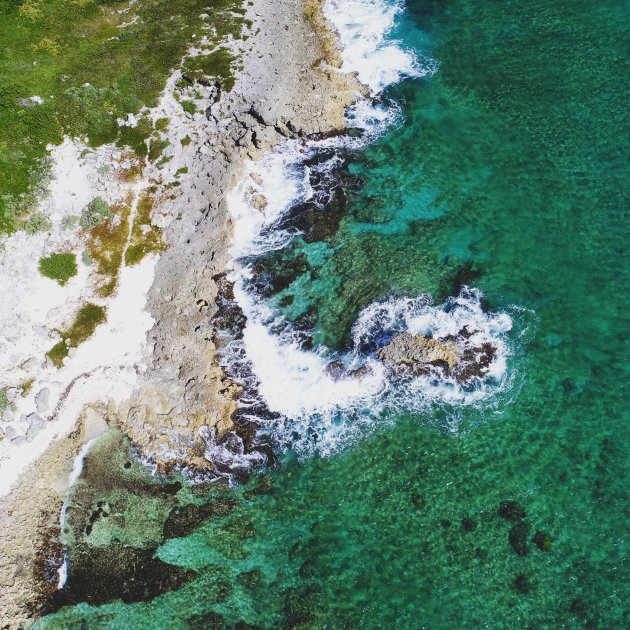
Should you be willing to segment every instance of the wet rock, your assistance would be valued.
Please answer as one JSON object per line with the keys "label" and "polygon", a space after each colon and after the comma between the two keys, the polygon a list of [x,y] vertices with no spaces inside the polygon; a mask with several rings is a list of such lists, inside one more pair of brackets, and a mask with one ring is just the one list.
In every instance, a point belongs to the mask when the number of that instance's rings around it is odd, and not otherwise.
{"label": "wet rock", "polygon": [[527,523],[522,521],[513,526],[508,535],[508,539],[511,546],[517,555],[524,556],[528,554],[529,552],[527,541],[529,531],[529,527]]}
{"label": "wet rock", "polygon": [[532,542],[542,551],[551,551],[552,547],[552,539],[550,535],[542,530],[537,530],[532,540]]}
{"label": "wet rock", "polygon": [[474,518],[466,517],[461,520],[461,526],[464,532],[471,532],[477,529],[477,522]]}
{"label": "wet rock", "polygon": [[526,594],[530,592],[531,586],[530,582],[526,575],[520,572],[515,578],[513,582],[513,586],[516,591],[522,594]]}
{"label": "wet rock", "polygon": [[503,518],[511,521],[515,522],[522,519],[526,517],[526,512],[517,502],[512,500],[508,500],[500,503],[498,510],[499,515]]}
{"label": "wet rock", "polygon": [[258,194],[254,196],[251,202],[253,208],[257,210],[261,211],[265,209],[267,205],[267,200],[264,195]]}
{"label": "wet rock", "polygon": [[452,341],[443,342],[420,335],[415,335],[405,332],[395,336],[392,341],[377,351],[377,358],[388,366],[409,368],[413,371],[422,370],[426,365],[442,366],[450,370],[456,367],[461,357],[456,345]]}

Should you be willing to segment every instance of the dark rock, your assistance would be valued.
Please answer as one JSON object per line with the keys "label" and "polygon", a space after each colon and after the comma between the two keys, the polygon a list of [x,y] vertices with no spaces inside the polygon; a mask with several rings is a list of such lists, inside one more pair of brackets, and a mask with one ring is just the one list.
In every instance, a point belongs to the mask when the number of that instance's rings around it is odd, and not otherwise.
{"label": "dark rock", "polygon": [[574,598],[570,604],[569,611],[573,614],[583,619],[587,618],[588,614],[588,610],[586,604],[582,599],[578,598]]}
{"label": "dark rock", "polygon": [[328,363],[325,368],[326,373],[334,379],[332,380],[338,380],[343,377],[346,373],[346,369],[343,361],[339,360],[335,360]]}
{"label": "dark rock", "polygon": [[530,582],[526,575],[521,573],[516,576],[514,580],[513,585],[516,591],[522,594],[528,594],[531,588]]}
{"label": "dark rock", "polygon": [[179,588],[196,578],[196,572],[182,569],[164,562],[155,557],[155,549],[140,549],[124,545],[117,540],[106,547],[100,548],[83,545],[75,551],[75,556],[71,557],[68,564],[68,578],[64,588],[56,592],[51,601],[53,611],[63,606],[84,602],[94,606],[119,599],[126,603],[151,600],[161,593]]}
{"label": "dark rock", "polygon": [[529,552],[527,541],[529,527],[527,523],[522,521],[513,526],[509,533],[508,538],[510,544],[513,549],[518,555],[523,556],[527,555]]}
{"label": "dark rock", "polygon": [[174,507],[169,514],[163,528],[163,535],[165,539],[183,537],[189,534],[208,518],[226,516],[233,508],[236,502],[232,499],[224,498],[209,501],[206,505],[199,506],[192,504]]}
{"label": "dark rock", "polygon": [[461,526],[464,531],[467,532],[471,532],[477,529],[477,522],[475,519],[468,517],[464,517],[461,522]]}
{"label": "dark rock", "polygon": [[258,586],[262,580],[263,576],[262,572],[258,569],[253,569],[253,570],[239,574],[237,577],[237,582],[242,586],[251,590],[252,590]]}
{"label": "dark rock", "polygon": [[526,512],[516,501],[510,500],[502,502],[499,506],[498,512],[501,517],[514,522],[522,519],[526,517]]}
{"label": "dark rock", "polygon": [[424,507],[425,503],[425,499],[423,495],[416,493],[412,493],[411,497],[411,501],[414,506],[418,508],[420,508]]}
{"label": "dark rock", "polygon": [[227,627],[222,617],[217,613],[211,611],[203,615],[199,615],[192,617],[187,620],[188,626],[191,630],[222,630]]}
{"label": "dark rock", "polygon": [[488,554],[487,550],[480,548],[476,548],[475,550],[475,554],[479,559],[483,561],[487,559],[488,558]]}
{"label": "dark rock", "polygon": [[442,519],[440,523],[443,528],[445,529],[450,528],[451,524],[451,521],[447,519]]}
{"label": "dark rock", "polygon": [[551,551],[552,547],[552,540],[551,536],[542,530],[537,530],[532,540],[532,542],[542,551]]}

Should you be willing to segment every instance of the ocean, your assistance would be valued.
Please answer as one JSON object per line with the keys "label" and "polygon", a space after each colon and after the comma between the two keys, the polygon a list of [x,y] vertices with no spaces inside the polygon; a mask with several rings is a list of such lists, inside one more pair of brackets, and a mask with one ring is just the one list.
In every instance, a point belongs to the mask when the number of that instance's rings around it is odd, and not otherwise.
{"label": "ocean", "polygon": [[[515,0],[476,2],[469,0],[330,0],[325,8],[344,45],[344,69],[355,71],[372,94],[348,112],[348,135],[307,142],[289,141],[254,164],[228,200],[236,231],[230,278],[236,305],[248,319],[238,335],[225,341],[223,365],[245,388],[241,414],[259,424],[259,438],[273,447],[274,465],[236,440],[208,453],[236,472],[213,484],[178,488],[197,516],[155,545],[154,558],[186,575],[169,589],[100,604],[87,596],[36,623],[36,628],[595,628],[630,628],[630,425],[628,415],[628,166],[629,3],[624,0]],[[376,350],[402,331],[444,338],[466,329],[474,345],[490,344],[495,350],[487,374],[464,382],[434,371],[412,377],[392,377],[375,357]],[[146,549],[147,501],[120,487],[107,489],[109,502],[125,500],[126,537]],[[117,540],[104,524],[93,544],[105,550]],[[150,513],[165,509],[153,492]],[[252,202],[262,194],[263,210]],[[69,542],[82,533],[66,533]]]}

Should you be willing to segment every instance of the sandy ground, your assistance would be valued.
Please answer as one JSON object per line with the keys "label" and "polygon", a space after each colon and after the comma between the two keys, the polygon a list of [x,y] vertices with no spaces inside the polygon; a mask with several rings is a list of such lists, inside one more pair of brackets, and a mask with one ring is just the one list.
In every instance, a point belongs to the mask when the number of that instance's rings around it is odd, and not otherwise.
{"label": "sandy ground", "polygon": [[[331,67],[342,63],[330,32],[325,31],[319,1],[309,0],[308,20],[304,0],[255,0],[248,10],[252,34],[241,53],[243,66],[232,92],[218,99],[211,89],[202,94],[204,109],[196,116],[185,115],[168,88],[152,116],[171,118],[166,157],[171,158],[161,170],[146,168],[140,183],[126,185],[114,173],[129,168],[124,155],[109,146],[85,157],[81,146],[69,141],[54,151],[55,178],[44,204],[53,221],[53,235],[29,237],[19,233],[7,242],[0,275],[9,279],[0,290],[0,385],[9,384],[13,410],[4,424],[6,438],[0,446],[0,540],[0,628],[17,628],[37,617],[42,596],[56,587],[56,574],[45,561],[61,553],[55,541],[59,518],[74,461],[85,443],[111,426],[119,426],[149,458],[166,465],[176,461],[208,468],[202,434],[212,427],[220,435],[231,429],[238,389],[220,370],[209,329],[218,289],[217,280],[228,262],[231,228],[224,197],[242,171],[244,160],[255,159],[282,138],[343,129],[345,109],[360,90],[355,80]],[[135,267],[121,269],[117,293],[107,300],[108,320],[57,369],[41,358],[56,340],[54,329],[70,321],[79,304],[95,294],[88,269],[83,270],[63,288],[38,275],[38,258],[61,248],[79,253],[84,245],[78,232],[64,232],[59,228],[64,214],[78,214],[87,201],[100,193],[111,202],[150,185],[158,186],[152,220],[163,229],[167,248],[161,257],[151,256]],[[188,171],[177,187],[169,187],[184,166]],[[179,141],[187,135],[193,141],[184,148]],[[29,392],[19,385],[34,379]]]}

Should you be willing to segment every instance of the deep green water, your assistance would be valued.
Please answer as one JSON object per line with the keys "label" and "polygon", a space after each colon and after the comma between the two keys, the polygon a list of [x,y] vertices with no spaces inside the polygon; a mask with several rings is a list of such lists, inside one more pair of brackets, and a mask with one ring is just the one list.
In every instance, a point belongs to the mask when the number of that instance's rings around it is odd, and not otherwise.
{"label": "deep green water", "polygon": [[[348,214],[328,241],[303,246],[321,254],[315,279],[310,271],[297,281],[302,295],[292,308],[313,306],[318,340],[342,347],[358,311],[377,298],[432,292],[439,301],[454,292],[462,280],[483,290],[490,308],[501,311],[517,304],[529,310],[530,333],[526,339],[514,338],[514,395],[485,410],[459,409],[457,431],[444,429],[446,409],[418,416],[402,416],[335,456],[298,461],[288,454],[278,468],[227,494],[239,500],[227,515],[208,519],[187,536],[166,540],[156,554],[163,562],[198,571],[198,579],[146,602],[69,607],[37,624],[41,628],[209,628],[222,627],[385,628],[630,628],[630,429],[626,383],[628,379],[628,169],[629,2],[569,0],[524,1],[420,0],[410,3],[399,33],[405,42],[440,62],[431,79],[405,82],[387,94],[402,103],[406,122],[361,154],[348,156],[348,172],[363,178],[363,185],[350,194]],[[515,524],[497,514],[500,501],[515,500],[525,511],[526,537],[526,555],[517,555],[508,538]],[[146,527],[146,502],[128,515],[127,527]],[[539,529],[552,539],[544,551],[531,541]],[[207,496],[226,496],[218,488]]]}

